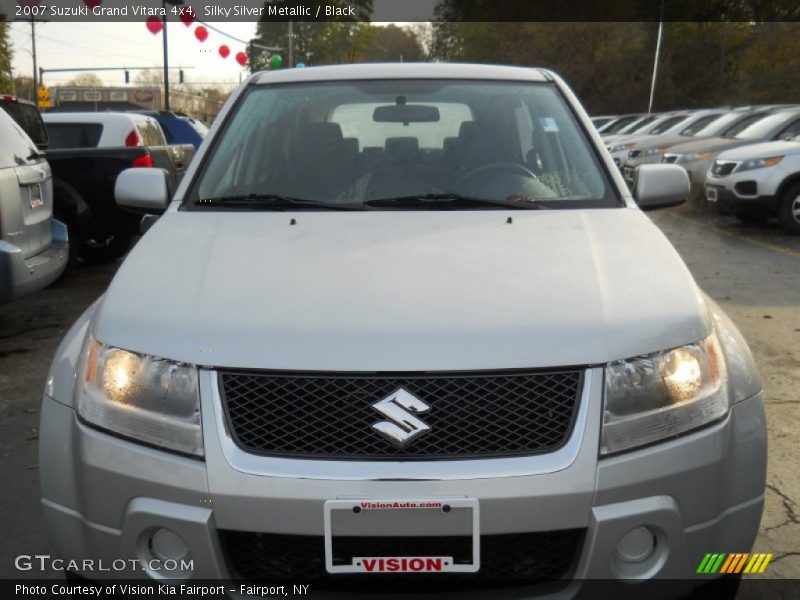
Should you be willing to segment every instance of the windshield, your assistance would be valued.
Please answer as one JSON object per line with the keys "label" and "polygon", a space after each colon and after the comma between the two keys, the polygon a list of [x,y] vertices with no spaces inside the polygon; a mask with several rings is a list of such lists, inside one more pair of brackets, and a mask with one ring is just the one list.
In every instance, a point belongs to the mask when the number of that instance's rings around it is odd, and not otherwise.
{"label": "windshield", "polygon": [[566,205],[617,206],[617,199],[589,143],[562,97],[552,84],[478,81],[405,80],[353,81],[254,86],[247,90],[214,146],[190,197],[196,205],[208,206],[224,200],[258,206],[258,200],[274,202],[299,201],[356,206],[371,201],[384,210],[394,208],[389,200],[464,198],[503,201],[524,199],[541,203]]}
{"label": "windshield", "polygon": [[795,115],[784,113],[774,113],[766,116],[760,119],[735,133],[733,137],[740,140],[757,140],[770,137]]}
{"label": "windshield", "polygon": [[653,135],[659,135],[665,133],[677,125],[685,121],[688,118],[684,115],[682,116],[678,116],[667,118],[652,128],[647,130],[646,133]]}
{"label": "windshield", "polygon": [[624,128],[619,131],[620,134],[626,134],[640,132],[661,117],[657,115],[651,115],[646,117],[645,117],[638,120]]}
{"label": "windshield", "polygon": [[698,137],[710,137],[720,135],[744,116],[739,112],[732,112],[717,117],[710,122],[704,122],[701,127],[693,126],[694,131],[691,135]]}
{"label": "windshield", "polygon": [[720,119],[721,115],[719,114],[712,114],[697,119],[691,124],[680,132],[681,135],[686,136],[696,136],[706,127]]}
{"label": "windshield", "polygon": [[598,127],[598,132],[604,134],[613,134],[618,132],[624,128],[629,126],[641,118],[635,115],[630,115],[613,120],[599,128]]}

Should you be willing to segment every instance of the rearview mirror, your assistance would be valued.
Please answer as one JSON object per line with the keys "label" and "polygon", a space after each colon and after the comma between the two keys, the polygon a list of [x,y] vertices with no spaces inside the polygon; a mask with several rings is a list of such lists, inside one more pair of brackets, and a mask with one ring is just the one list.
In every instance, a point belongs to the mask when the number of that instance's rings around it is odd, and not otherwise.
{"label": "rearview mirror", "polygon": [[637,168],[633,186],[633,196],[640,208],[645,211],[677,206],[684,203],[690,194],[690,181],[687,173],[681,166],[672,164],[645,164]]}
{"label": "rearview mirror", "polygon": [[440,120],[440,113],[436,106],[399,104],[395,105],[380,106],[376,108],[373,113],[373,120],[376,122],[401,123],[436,122]]}
{"label": "rearview mirror", "polygon": [[115,185],[115,200],[120,207],[146,213],[160,213],[165,211],[168,205],[169,199],[167,184],[166,173],[163,169],[153,168],[131,168],[123,171],[118,175]]}

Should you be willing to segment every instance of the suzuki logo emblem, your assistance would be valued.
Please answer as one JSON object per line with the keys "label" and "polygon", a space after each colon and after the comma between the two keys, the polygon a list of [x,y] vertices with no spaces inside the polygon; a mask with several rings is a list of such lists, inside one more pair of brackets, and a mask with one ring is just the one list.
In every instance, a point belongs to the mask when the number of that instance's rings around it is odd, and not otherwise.
{"label": "suzuki logo emblem", "polygon": [[403,447],[414,438],[430,430],[430,426],[414,415],[426,411],[431,408],[421,400],[404,389],[400,388],[389,396],[373,404],[372,407],[390,420],[375,423],[371,426],[378,431],[399,447]]}

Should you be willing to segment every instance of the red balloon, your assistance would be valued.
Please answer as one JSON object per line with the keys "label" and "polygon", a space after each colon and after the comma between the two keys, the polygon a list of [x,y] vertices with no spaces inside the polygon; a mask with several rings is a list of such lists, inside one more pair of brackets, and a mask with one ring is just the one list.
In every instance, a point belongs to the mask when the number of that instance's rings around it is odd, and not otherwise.
{"label": "red balloon", "polygon": [[195,30],[194,34],[197,39],[202,43],[208,38],[208,30],[203,26],[198,26]]}
{"label": "red balloon", "polygon": [[221,45],[218,51],[221,57],[224,59],[228,57],[230,53],[230,48],[226,45]]}
{"label": "red balloon", "polygon": [[195,13],[191,7],[187,7],[180,11],[179,19],[188,27],[192,27],[191,26],[196,17]]}
{"label": "red balloon", "polygon": [[101,5],[103,0],[83,0],[84,4],[91,9],[100,5]]}
{"label": "red balloon", "polygon": [[151,33],[155,35],[161,32],[163,28],[163,23],[161,19],[157,17],[153,16],[146,20],[146,25],[148,29]]}
{"label": "red balloon", "polygon": [[248,59],[247,54],[244,52],[238,52],[235,57],[236,61],[242,66],[246,66]]}

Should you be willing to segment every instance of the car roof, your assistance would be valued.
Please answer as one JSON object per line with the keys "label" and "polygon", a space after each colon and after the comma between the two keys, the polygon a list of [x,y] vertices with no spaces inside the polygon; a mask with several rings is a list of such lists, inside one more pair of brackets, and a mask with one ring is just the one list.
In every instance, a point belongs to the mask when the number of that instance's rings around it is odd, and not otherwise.
{"label": "car roof", "polygon": [[43,118],[46,123],[75,123],[73,122],[106,124],[114,122],[137,122],[149,120],[153,120],[152,117],[136,113],[110,112],[49,112],[42,114]]}
{"label": "car roof", "polygon": [[423,79],[451,79],[506,80],[543,82],[551,80],[546,70],[538,68],[469,64],[436,63],[364,63],[360,64],[337,65],[256,72],[252,77],[250,84],[259,84],[348,80]]}

